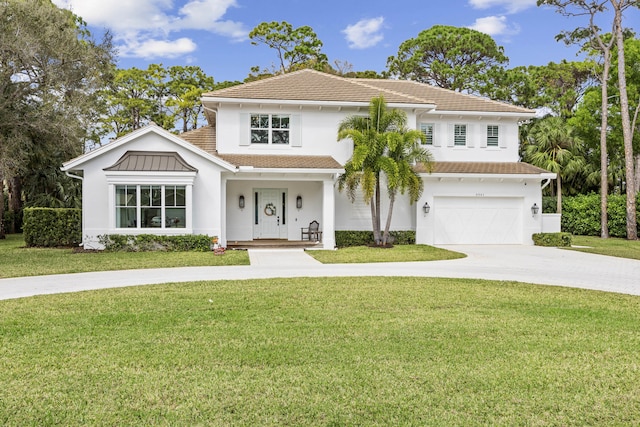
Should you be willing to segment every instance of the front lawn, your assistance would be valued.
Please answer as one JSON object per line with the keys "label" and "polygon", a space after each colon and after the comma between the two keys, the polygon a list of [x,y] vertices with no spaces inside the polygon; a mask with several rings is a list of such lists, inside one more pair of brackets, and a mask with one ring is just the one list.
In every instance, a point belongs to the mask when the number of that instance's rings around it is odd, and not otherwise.
{"label": "front lawn", "polygon": [[214,426],[421,425],[636,425],[640,409],[640,329],[640,301],[638,297],[573,289],[476,280],[407,278],[307,278],[301,279],[207,282],[115,289],[0,301],[0,424],[4,426],[47,425],[210,425]]}
{"label": "front lawn", "polygon": [[362,246],[342,248],[335,251],[315,250],[309,250],[305,252],[319,261],[326,264],[341,263],[366,263],[428,261],[454,259],[467,257],[464,254],[426,245],[398,245],[391,248],[372,247]]}
{"label": "front lawn", "polygon": [[9,234],[6,239],[0,241],[0,278],[41,275],[97,271],[195,266],[240,265],[249,265],[249,258],[246,251],[227,251],[224,255],[218,256],[210,252],[82,252],[76,253],[71,249],[35,248],[26,248],[22,234]]}
{"label": "front lawn", "polygon": [[578,251],[611,256],[634,259],[640,260],[640,241],[631,241],[619,238],[615,238],[603,239],[599,237],[587,236],[573,236],[573,246],[586,246],[584,247],[579,247],[565,248]]}

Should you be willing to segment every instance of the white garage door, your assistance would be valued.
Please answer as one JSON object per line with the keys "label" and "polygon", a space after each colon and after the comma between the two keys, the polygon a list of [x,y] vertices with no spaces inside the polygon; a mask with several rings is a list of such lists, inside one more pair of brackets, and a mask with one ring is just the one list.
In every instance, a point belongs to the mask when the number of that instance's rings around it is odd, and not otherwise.
{"label": "white garage door", "polygon": [[434,235],[436,244],[522,244],[522,224],[523,198],[457,197],[436,197],[434,201],[433,212],[435,216],[435,226]]}

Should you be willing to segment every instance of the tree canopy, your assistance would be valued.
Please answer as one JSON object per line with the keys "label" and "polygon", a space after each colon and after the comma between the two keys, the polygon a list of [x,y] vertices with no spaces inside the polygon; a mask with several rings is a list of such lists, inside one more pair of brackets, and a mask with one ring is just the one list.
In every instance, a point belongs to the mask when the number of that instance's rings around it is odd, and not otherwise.
{"label": "tree canopy", "polygon": [[508,62],[508,58],[504,54],[504,48],[497,45],[493,39],[488,35],[472,29],[437,25],[429,29],[420,32],[416,38],[407,40],[400,45],[397,56],[388,57],[387,66],[390,75],[398,78],[413,80],[452,90],[476,93],[482,93],[484,88],[491,80],[493,69],[504,67]]}

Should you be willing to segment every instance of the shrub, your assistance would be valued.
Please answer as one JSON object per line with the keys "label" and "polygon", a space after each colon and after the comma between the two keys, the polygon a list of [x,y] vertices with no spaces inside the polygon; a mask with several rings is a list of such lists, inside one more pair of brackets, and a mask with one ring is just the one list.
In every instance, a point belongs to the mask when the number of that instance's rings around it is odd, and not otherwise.
{"label": "shrub", "polygon": [[[600,236],[600,194],[590,194],[588,195],[581,195],[563,198],[563,205],[562,218],[561,222],[563,231],[576,235]],[[611,237],[626,237],[626,195],[609,195],[607,208],[609,232]],[[637,219],[640,220],[640,201],[637,197]]]}
{"label": "shrub", "polygon": [[[341,247],[362,246],[372,244],[374,240],[372,231],[339,230],[335,232],[336,244],[337,247]],[[411,244],[415,244],[415,231],[409,230],[402,231],[398,230],[396,231],[390,231],[391,240],[393,244],[402,245]]]}
{"label": "shrub", "polygon": [[572,242],[572,234],[564,232],[559,233],[537,233],[532,235],[532,238],[536,246],[566,247],[571,246]]}
{"label": "shrub", "polygon": [[184,251],[192,251],[205,252],[211,250],[211,238],[206,235],[175,235],[169,236],[145,234],[135,235],[106,234],[98,236],[100,243],[105,246],[105,250],[113,252],[135,252],[158,251],[167,251],[171,252]]}
{"label": "shrub", "polygon": [[81,243],[82,239],[82,216],[81,209],[55,208],[25,208],[23,212],[23,230],[25,242],[27,246],[53,247],[65,246],[75,246]]}

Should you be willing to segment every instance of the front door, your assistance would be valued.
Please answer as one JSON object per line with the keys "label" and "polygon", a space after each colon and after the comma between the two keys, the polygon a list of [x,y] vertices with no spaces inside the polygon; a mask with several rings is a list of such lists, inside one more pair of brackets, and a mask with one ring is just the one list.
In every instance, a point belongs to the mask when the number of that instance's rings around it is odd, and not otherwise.
{"label": "front door", "polygon": [[286,189],[257,189],[254,192],[255,213],[254,211],[254,238],[269,239],[287,238],[286,219]]}

